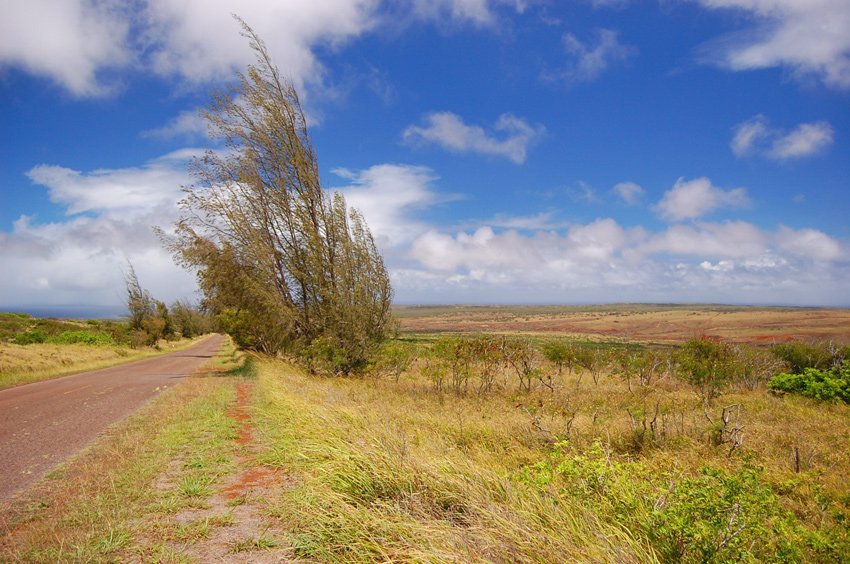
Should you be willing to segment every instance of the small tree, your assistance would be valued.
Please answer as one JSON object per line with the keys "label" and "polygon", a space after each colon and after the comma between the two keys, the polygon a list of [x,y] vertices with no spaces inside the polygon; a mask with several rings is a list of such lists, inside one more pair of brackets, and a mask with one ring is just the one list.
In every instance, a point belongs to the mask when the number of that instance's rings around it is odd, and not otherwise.
{"label": "small tree", "polygon": [[502,344],[502,351],[504,360],[514,371],[518,378],[520,391],[531,391],[533,381],[541,375],[540,369],[537,365],[537,352],[528,339],[506,339]]}
{"label": "small tree", "polygon": [[678,359],[679,374],[688,382],[696,387],[703,400],[707,402],[720,395],[721,389],[729,383],[734,374],[735,363],[734,352],[729,344],[715,339],[703,337],[689,340],[684,344],[679,352]]}
{"label": "small tree", "polygon": [[557,374],[560,379],[565,365],[571,375],[576,356],[575,351],[571,343],[560,340],[548,342],[544,344],[541,350],[546,359],[557,367]]}
{"label": "small tree", "polygon": [[312,355],[317,351],[310,345],[320,338],[322,351],[332,351],[333,372],[359,371],[390,329],[392,288],[383,261],[362,215],[348,208],[342,194],[328,195],[321,186],[316,155],[307,132],[307,124],[294,86],[281,77],[261,39],[240,20],[256,59],[231,90],[216,93],[208,110],[203,113],[212,136],[222,140],[225,151],[208,152],[191,166],[196,183],[185,188],[184,214],[176,226],[177,237],[169,243],[179,263],[196,271],[206,308],[222,322],[230,322],[237,342],[268,353],[286,350]]}
{"label": "small tree", "polygon": [[128,271],[125,276],[125,280],[127,292],[127,304],[129,315],[129,326],[131,330],[139,330],[143,329],[143,322],[146,318],[153,317],[155,312],[154,300],[148,291],[142,288],[132,264],[128,262]]}

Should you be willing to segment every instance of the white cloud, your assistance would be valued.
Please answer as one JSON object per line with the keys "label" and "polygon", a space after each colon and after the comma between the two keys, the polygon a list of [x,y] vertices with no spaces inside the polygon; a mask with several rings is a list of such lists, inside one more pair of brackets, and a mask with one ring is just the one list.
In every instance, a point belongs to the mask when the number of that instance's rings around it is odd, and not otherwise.
{"label": "white cloud", "polygon": [[787,131],[771,126],[768,119],[762,115],[758,115],[737,125],[734,129],[734,135],[730,145],[733,152],[736,156],[761,155],[778,160],[783,160],[808,156],[816,154],[832,144],[834,137],[833,127],[828,122],[822,121],[801,124],[792,130]]}
{"label": "white cloud", "polygon": [[325,72],[313,50],[319,46],[337,47],[363,34],[377,25],[375,0],[293,0],[285,2],[271,2],[260,0],[187,0],[180,2],[165,0],[148,0],[145,12],[147,41],[153,46],[150,62],[155,72],[162,75],[178,77],[192,84],[231,78],[234,69],[242,70],[254,57],[231,14],[237,14],[263,38],[276,65],[301,90],[306,83],[321,83]]}
{"label": "white cloud", "polygon": [[[642,227],[625,227],[609,217],[565,226],[554,221],[554,211],[527,216],[500,216],[474,229],[451,233],[426,220],[428,209],[448,199],[437,191],[437,174],[425,167],[384,163],[359,171],[336,170],[349,184],[340,188],[351,204],[360,208],[383,250],[400,302],[461,302],[696,301],[847,305],[846,281],[850,275],[850,254],[844,245],[820,230],[780,227],[773,232],[745,222],[675,224],[653,233]],[[179,186],[192,180],[185,174],[185,161],[194,151],[185,150],[156,159],[140,167],[79,172],[56,166],[35,167],[29,175],[48,189],[52,198],[69,211],[65,221],[43,222],[22,215],[10,233],[0,233],[0,264],[5,265],[0,287],[3,305],[122,304],[126,258],[131,259],[143,283],[156,297],[168,301],[193,294],[195,286],[192,275],[175,266],[150,228],[155,224],[168,228],[178,215]]]}
{"label": "white cloud", "polygon": [[208,127],[207,122],[200,114],[198,110],[188,110],[180,113],[163,126],[141,132],[143,137],[147,137],[164,139],[183,138],[191,139],[207,137]]}
{"label": "white cloud", "polygon": [[0,65],[19,67],[31,73],[47,77],[78,97],[109,94],[115,88],[103,77],[104,71],[131,67],[178,79],[182,85],[191,87],[233,77],[234,70],[241,70],[255,59],[232,16],[237,14],[263,38],[275,63],[302,93],[326,92],[326,70],[316,53],[317,48],[335,49],[371,31],[397,27],[400,21],[469,24],[479,27],[493,27],[499,7],[508,6],[521,13],[526,3],[520,0],[419,0],[393,5],[377,0],[288,0],[284,2],[263,0],[143,0],[127,3],[110,0],[6,0],[0,24]]}
{"label": "white cloud", "polygon": [[634,205],[638,204],[645,194],[645,190],[639,185],[633,182],[622,182],[617,184],[613,187],[613,191],[628,205]]}
{"label": "white cloud", "polygon": [[98,96],[110,93],[114,86],[101,76],[103,70],[122,67],[133,62],[134,56],[128,44],[129,21],[119,3],[103,0],[6,0],[3,5],[3,15],[0,19],[0,66],[15,66],[37,75],[49,78],[76,96]]}
{"label": "white cloud", "polygon": [[52,202],[65,206],[68,215],[90,212],[100,213],[107,212],[113,217],[131,217],[148,213],[151,207],[176,203],[180,198],[180,187],[190,181],[185,171],[187,160],[202,151],[189,149],[169,154],[154,160],[141,167],[122,169],[103,169],[84,173],[63,167],[51,165],[38,165],[26,173],[33,182],[47,187]]}
{"label": "white cloud", "polygon": [[776,236],[776,242],[781,250],[796,256],[828,261],[841,259],[844,254],[839,243],[821,231],[813,229],[807,229],[795,230],[782,226]]}
{"label": "white cloud", "polygon": [[469,23],[479,27],[487,27],[495,25],[497,18],[494,8],[498,5],[505,5],[512,6],[519,13],[525,12],[526,2],[521,0],[414,0],[411,2],[413,15],[419,19],[432,20],[440,22]]}
{"label": "white cloud", "polygon": [[416,212],[441,200],[432,187],[432,183],[438,178],[428,167],[392,164],[380,164],[365,170],[354,172],[343,169],[336,169],[334,173],[351,182],[348,186],[331,188],[344,194],[348,204],[358,209],[363,215],[378,243],[385,251],[408,243],[415,237],[428,229],[427,225],[415,218]]}
{"label": "white cloud", "polygon": [[636,48],[619,42],[617,31],[608,29],[598,29],[597,34],[597,39],[595,43],[584,43],[571,33],[564,34],[562,40],[565,50],[572,59],[567,67],[559,71],[544,74],[544,78],[572,82],[590,82],[596,79],[614,63],[626,60],[636,52]]}
{"label": "white cloud", "polygon": [[773,157],[779,159],[796,158],[818,153],[833,142],[834,131],[828,122],[803,123],[787,134],[775,140],[769,154]]}
{"label": "white cloud", "polygon": [[745,189],[741,188],[726,190],[713,186],[709,178],[701,177],[687,182],[682,178],[678,179],[672,189],[666,192],[655,208],[663,218],[672,221],[680,221],[690,219],[695,219],[720,208],[730,207],[734,208],[747,205],[749,201]]}
{"label": "white cloud", "polygon": [[767,250],[770,237],[750,223],[744,222],[727,222],[723,223],[700,223],[695,226],[683,225],[675,225],[650,237],[640,246],[639,251],[650,254],[658,253],[694,257],[719,258],[741,258],[763,254]]}
{"label": "white cloud", "polygon": [[736,303],[848,304],[844,279],[850,272],[846,250],[829,236],[817,230],[781,228],[777,231],[765,231],[747,222],[701,223],[694,226],[675,225],[655,234],[640,228],[627,229],[608,217],[588,224],[575,224],[561,234],[547,230],[523,235],[515,230],[499,231],[487,226],[452,234],[431,228],[412,243],[410,254],[419,263],[392,269],[399,300],[407,302],[513,302],[710,301]]}
{"label": "white cloud", "polygon": [[850,3],[845,0],[698,0],[705,7],[711,9],[732,9],[748,13],[755,22],[752,28],[721,38],[705,47],[708,58],[729,69],[737,71],[777,67],[788,67],[798,76],[815,76],[831,87],[846,89],[850,87]]}
{"label": "white cloud", "polygon": [[188,150],[170,154],[139,167],[81,172],[58,166],[41,165],[28,172],[30,178],[47,189],[52,200],[64,207],[70,217],[66,221],[43,222],[25,215],[15,222],[12,232],[0,233],[0,261],[4,266],[4,276],[0,278],[0,292],[5,306],[31,304],[52,305],[75,304],[110,305],[124,303],[124,286],[123,277],[127,258],[132,262],[143,284],[159,299],[170,301],[179,297],[191,297],[196,288],[193,275],[176,266],[153,231],[152,226],[160,226],[168,230],[178,216],[177,202],[181,196],[180,186],[190,182],[186,169],[186,159],[195,152]]}
{"label": "white cloud", "polygon": [[539,124],[531,125],[525,120],[510,114],[502,114],[492,128],[492,133],[479,126],[467,125],[460,116],[450,112],[431,113],[425,117],[426,126],[409,126],[403,133],[404,142],[422,144],[433,143],[453,152],[464,153],[476,153],[507,158],[517,164],[525,162],[529,148],[545,135],[545,127]]}

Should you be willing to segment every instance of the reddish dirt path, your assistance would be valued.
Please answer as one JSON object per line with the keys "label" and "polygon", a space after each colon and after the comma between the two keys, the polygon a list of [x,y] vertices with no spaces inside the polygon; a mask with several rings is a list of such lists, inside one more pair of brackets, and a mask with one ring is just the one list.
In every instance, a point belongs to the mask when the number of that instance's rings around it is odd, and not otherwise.
{"label": "reddish dirt path", "polygon": [[[252,464],[251,458],[244,453],[237,457],[237,462],[241,470],[235,480],[223,490],[224,497],[229,501],[247,496],[255,490],[261,490],[272,487],[275,483],[276,477],[274,471],[268,467]],[[249,453],[256,451],[253,434],[253,425],[248,409],[250,395],[254,385],[250,383],[240,383],[237,387],[237,405],[227,414],[239,422],[239,427],[236,442],[247,449]]]}
{"label": "reddish dirt path", "polygon": [[169,386],[173,386],[215,355],[223,342],[223,336],[215,335],[193,346],[178,352],[113,367],[25,385],[0,391],[0,502],[5,501],[35,482],[60,463],[86,446],[110,425],[126,417]]}

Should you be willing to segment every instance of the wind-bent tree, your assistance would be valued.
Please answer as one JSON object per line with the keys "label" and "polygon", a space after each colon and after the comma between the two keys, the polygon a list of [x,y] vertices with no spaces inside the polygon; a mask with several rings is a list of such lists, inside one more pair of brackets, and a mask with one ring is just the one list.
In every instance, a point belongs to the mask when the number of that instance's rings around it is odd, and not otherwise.
{"label": "wind-bent tree", "polygon": [[221,151],[209,151],[191,164],[196,183],[184,189],[183,214],[176,227],[177,239],[170,244],[179,262],[196,270],[205,306],[242,345],[268,352],[303,350],[317,343],[333,351],[336,371],[352,371],[364,365],[372,347],[384,337],[390,322],[391,287],[385,265],[362,215],[348,208],[341,194],[330,195],[321,187],[316,154],[310,141],[305,117],[294,86],[280,75],[259,36],[239,20],[257,58],[231,89],[215,93],[210,107],[202,113],[213,136],[224,142]]}

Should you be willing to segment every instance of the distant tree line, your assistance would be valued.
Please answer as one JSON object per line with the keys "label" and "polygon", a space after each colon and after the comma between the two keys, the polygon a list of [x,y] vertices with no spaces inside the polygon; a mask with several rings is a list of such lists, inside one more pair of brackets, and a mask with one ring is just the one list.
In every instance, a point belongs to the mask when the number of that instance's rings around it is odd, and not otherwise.
{"label": "distant tree line", "polygon": [[132,346],[155,346],[161,339],[170,340],[181,338],[191,338],[211,331],[213,327],[212,319],[198,307],[194,306],[185,300],[176,300],[169,307],[163,302],[153,298],[149,291],[142,287],[133,266],[130,264],[125,278],[127,295],[129,339]]}

